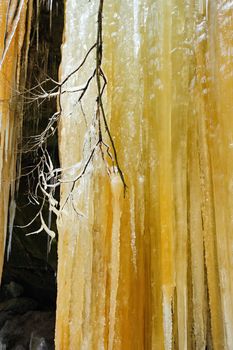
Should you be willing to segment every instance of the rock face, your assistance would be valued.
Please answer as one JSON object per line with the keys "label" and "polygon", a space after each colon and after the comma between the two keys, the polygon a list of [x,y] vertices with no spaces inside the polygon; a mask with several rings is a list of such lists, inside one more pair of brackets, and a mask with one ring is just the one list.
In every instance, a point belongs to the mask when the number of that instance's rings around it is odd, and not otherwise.
{"label": "rock face", "polygon": [[10,282],[10,283],[4,286],[4,294],[7,296],[14,298],[16,298],[22,295],[24,290],[24,288],[19,284],[13,281]]}
{"label": "rock face", "polygon": [[25,349],[36,350],[50,350],[54,349],[54,326],[55,318],[53,312],[39,311],[29,311],[22,315],[8,315],[8,320],[4,324],[0,331],[0,349],[13,350]]}
{"label": "rock face", "polygon": [[54,338],[55,316],[55,312],[50,310],[48,311],[42,311],[38,309],[42,306],[37,300],[24,296],[24,290],[22,286],[12,281],[8,284],[3,286],[1,291],[0,306],[0,350],[22,350],[26,349],[35,350],[50,350],[54,349]]}
{"label": "rock face", "polygon": [[28,311],[29,310],[33,310],[37,308],[37,303],[35,300],[28,298],[13,298],[11,299],[10,299],[1,303],[0,304],[0,312],[11,312],[15,313],[22,314]]}

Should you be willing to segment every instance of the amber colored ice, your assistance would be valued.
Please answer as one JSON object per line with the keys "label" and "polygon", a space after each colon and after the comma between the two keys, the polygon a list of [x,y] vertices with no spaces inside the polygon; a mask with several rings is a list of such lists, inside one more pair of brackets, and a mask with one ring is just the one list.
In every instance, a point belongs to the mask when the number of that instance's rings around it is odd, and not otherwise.
{"label": "amber colored ice", "polygon": [[2,274],[2,267],[4,259],[4,252],[6,243],[7,223],[9,194],[11,190],[11,201],[9,211],[9,225],[12,226],[15,209],[15,205],[13,193],[14,192],[15,172],[17,153],[17,145],[20,127],[22,120],[22,116],[18,113],[16,96],[19,89],[20,62],[21,50],[23,44],[25,32],[25,25],[27,6],[28,0],[13,1],[1,0],[0,3],[0,279]]}
{"label": "amber colored ice", "polygon": [[[99,133],[96,111],[97,86],[94,78],[80,104],[78,100],[79,90],[88,81],[96,66],[94,48],[80,71],[72,75],[62,87],[61,104],[62,115],[59,127],[59,146],[61,165],[64,170],[61,181],[61,214],[58,218],[59,243],[58,250],[58,289],[55,343],[57,350],[137,350],[233,349],[233,0],[105,0],[103,11],[103,68],[107,81],[103,101],[109,127],[116,147],[119,163],[127,184],[126,196],[119,174],[110,161],[107,144],[112,155],[113,150],[102,120],[102,130],[105,146],[95,148]],[[25,26],[26,1],[11,1],[12,11],[20,10],[20,17],[8,15],[8,35],[5,40],[7,1],[0,0],[0,49],[1,59],[0,84],[0,267],[2,265],[7,219],[9,188],[15,172],[16,123],[12,96],[19,80],[19,60]],[[65,23],[60,71],[60,80],[65,79],[80,63],[96,40],[98,0],[65,0]],[[73,182],[85,167],[85,174],[76,182],[72,192]],[[11,202],[10,211],[13,216],[15,202]],[[94,156],[87,162],[94,148]]]}
{"label": "amber colored ice", "polygon": [[[56,348],[65,350],[84,349],[113,349],[117,350],[152,349],[156,350],[185,349],[233,349],[233,52],[233,1],[153,0],[132,0],[128,1],[105,1],[103,14],[104,52],[103,68],[108,82],[104,100],[104,106],[122,170],[128,187],[125,198],[119,175],[107,172],[108,167],[97,150],[84,175],[76,184],[72,196],[68,196],[74,179],[78,176],[95,144],[98,129],[95,117],[97,91],[94,79],[82,101],[83,112],[77,102],[78,93],[63,94],[61,99],[62,113],[59,140],[62,168],[72,167],[63,173],[66,183],[62,184],[61,202],[66,204],[59,219],[58,288],[56,334]],[[65,28],[60,75],[62,80],[79,64],[96,39],[98,1],[66,0]],[[95,52],[88,57],[82,70],[71,77],[64,89],[83,86],[95,69]],[[109,140],[104,130],[104,140],[109,145]]]}

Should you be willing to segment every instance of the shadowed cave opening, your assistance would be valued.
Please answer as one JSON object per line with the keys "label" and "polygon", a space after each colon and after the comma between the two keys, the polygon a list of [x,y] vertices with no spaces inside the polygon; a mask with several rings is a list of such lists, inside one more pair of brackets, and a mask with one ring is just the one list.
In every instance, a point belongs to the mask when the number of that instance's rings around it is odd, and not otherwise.
{"label": "shadowed cave opening", "polygon": [[[48,234],[44,231],[37,234],[27,235],[38,230],[41,225],[40,216],[36,217],[43,199],[42,193],[38,192],[38,206],[33,199],[37,184],[37,171],[31,172],[36,167],[42,155],[40,149],[30,149],[29,140],[35,136],[42,133],[48,124],[49,119],[57,111],[57,103],[56,98],[51,99],[30,101],[24,99],[22,137],[19,146],[19,161],[21,158],[21,174],[15,196],[16,209],[12,235],[12,239],[8,236],[0,295],[0,345],[5,349],[12,349],[19,345],[23,349],[34,348],[34,343],[42,346],[41,349],[53,349],[56,301],[57,244],[57,234],[50,247]],[[31,89],[49,77],[58,82],[58,72],[61,59],[61,50],[64,21],[64,0],[34,0],[30,44],[28,56],[28,63],[26,87],[26,91]],[[54,168],[59,167],[57,123],[54,127],[56,131],[46,142],[45,148],[51,158]],[[43,210],[43,216],[49,228],[56,232],[56,216],[50,212],[46,201]],[[51,89],[51,80],[43,85],[44,90]],[[59,201],[59,188],[57,188],[54,196]],[[11,240],[9,257],[7,250],[9,244],[9,240]],[[27,224],[35,218],[31,226]],[[9,204],[9,214],[11,209]]]}

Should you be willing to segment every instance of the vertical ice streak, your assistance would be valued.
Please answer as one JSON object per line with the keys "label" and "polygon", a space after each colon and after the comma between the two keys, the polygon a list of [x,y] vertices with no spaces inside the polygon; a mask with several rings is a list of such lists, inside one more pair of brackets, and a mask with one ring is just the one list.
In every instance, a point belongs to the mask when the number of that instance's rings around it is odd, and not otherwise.
{"label": "vertical ice streak", "polygon": [[137,56],[140,46],[140,42],[139,25],[139,7],[140,1],[138,0],[134,0],[134,5],[133,3],[134,11],[134,30],[133,28],[134,36],[134,48],[135,56]]}
{"label": "vertical ice streak", "polygon": [[114,342],[115,328],[117,296],[119,280],[120,262],[120,237],[121,215],[121,206],[120,202],[123,188],[122,187],[122,183],[120,177],[115,174],[111,180],[112,197],[112,209],[113,213],[112,226],[111,249],[111,263],[110,270],[111,268],[110,279],[110,300],[109,323],[109,349],[113,349]]}
{"label": "vertical ice streak", "polygon": [[[217,1],[216,5],[211,5],[211,10],[209,14],[210,20],[214,19],[215,35],[213,43],[216,53],[216,57],[215,61],[211,60],[211,67],[212,79],[210,87],[210,92],[211,102],[215,107],[215,112],[210,118],[212,133],[215,137],[210,137],[210,152],[213,177],[213,194],[216,232],[217,254],[217,258],[220,286],[221,304],[223,319],[224,333],[225,337],[224,342],[225,347],[231,349],[233,346],[232,323],[233,325],[232,282],[233,267],[232,260],[233,224],[230,218],[232,214],[232,189],[231,185],[232,179],[232,165],[233,156],[232,151],[229,147],[229,143],[232,137],[232,132],[233,128],[232,117],[233,109],[231,99],[233,89],[232,68],[232,62],[233,54],[232,50],[233,42],[232,38],[233,28],[233,10],[231,1]],[[221,95],[224,90],[224,97]],[[219,203],[225,203],[223,206]]]}
{"label": "vertical ice streak", "polygon": [[160,4],[160,11],[161,20],[160,25],[161,34],[160,53],[159,57],[161,66],[158,72],[158,77],[160,81],[160,85],[158,89],[158,105],[159,111],[157,115],[160,126],[158,131],[159,173],[159,200],[160,208],[161,262],[161,282],[162,294],[163,312],[164,344],[165,350],[170,350],[172,347],[172,310],[174,286],[174,264],[173,251],[174,247],[173,226],[173,211],[172,174],[171,131],[171,80],[172,76],[171,55],[171,11],[172,5],[171,0]]}
{"label": "vertical ice streak", "polygon": [[188,236],[187,232],[188,226],[187,221],[188,213],[187,215],[188,206],[187,185],[188,181],[187,174],[187,160],[188,142],[187,131],[188,133],[189,85],[190,80],[189,71],[189,66],[192,64],[190,52],[190,48],[183,45],[187,42],[190,42],[192,37],[193,12],[188,8],[189,2],[186,2],[187,10],[181,1],[173,1],[172,16],[172,38],[171,49],[172,71],[172,115],[171,119],[172,139],[173,192],[174,194],[174,245],[175,249],[174,256],[175,269],[176,301],[174,313],[177,313],[177,323],[178,343],[180,348],[186,349],[188,344],[188,292],[187,283],[188,255]]}

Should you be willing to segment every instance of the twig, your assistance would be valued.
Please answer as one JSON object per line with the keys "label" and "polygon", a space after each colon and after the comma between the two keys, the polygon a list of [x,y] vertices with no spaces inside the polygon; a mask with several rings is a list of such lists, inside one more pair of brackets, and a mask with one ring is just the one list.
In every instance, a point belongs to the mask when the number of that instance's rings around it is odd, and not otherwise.
{"label": "twig", "polygon": [[[99,109],[100,108],[105,128],[109,138],[113,151],[115,163],[124,187],[124,195],[125,195],[127,187],[123,173],[119,164],[117,153],[114,141],[113,139],[108,125],[106,116],[103,104],[102,97],[105,87],[107,83],[107,80],[105,76],[101,67],[102,63],[103,47],[102,24],[103,20],[103,8],[104,0],[100,0],[99,4],[98,17],[97,37],[96,60],[96,77],[98,93],[97,102],[97,109]],[[102,89],[101,86],[101,77],[102,77],[104,81],[104,85]]]}

